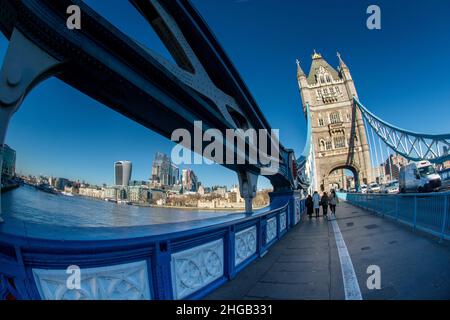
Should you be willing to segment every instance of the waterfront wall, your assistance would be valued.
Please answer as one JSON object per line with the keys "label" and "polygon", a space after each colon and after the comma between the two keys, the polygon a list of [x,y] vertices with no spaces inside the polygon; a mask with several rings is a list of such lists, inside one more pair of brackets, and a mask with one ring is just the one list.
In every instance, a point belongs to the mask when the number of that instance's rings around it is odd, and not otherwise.
{"label": "waterfront wall", "polygon": [[[216,222],[186,229],[177,224],[155,227],[147,233],[145,226],[132,232],[127,228],[119,228],[115,230],[98,230],[92,233],[90,229],[72,230],[72,236],[61,229],[62,238],[55,237],[56,230],[48,237],[36,237],[12,231],[8,234],[0,231],[0,299],[67,299],[71,300],[86,299],[144,299],[148,300],[183,299],[199,299],[235,276],[253,261],[264,255],[268,250],[292,228],[298,224],[305,211],[304,200],[290,192],[286,193],[271,194],[271,202],[270,206],[252,214],[242,214],[227,221]],[[76,266],[80,267],[81,289],[70,289],[67,285],[68,275],[66,271],[69,266]],[[98,240],[101,234],[111,231],[116,233],[116,238]]]}

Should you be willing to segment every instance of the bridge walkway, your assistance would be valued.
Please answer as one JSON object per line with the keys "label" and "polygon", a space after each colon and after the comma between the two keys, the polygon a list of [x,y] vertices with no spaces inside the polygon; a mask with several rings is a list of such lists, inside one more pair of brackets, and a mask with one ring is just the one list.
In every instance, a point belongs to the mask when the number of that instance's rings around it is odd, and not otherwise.
{"label": "bridge walkway", "polygon": [[[342,201],[338,208],[336,221],[345,244],[350,259],[345,260],[345,249],[338,250],[333,222],[328,220],[303,217],[303,221],[272,247],[265,256],[257,260],[241,272],[232,280],[208,295],[205,299],[225,300],[236,299],[286,299],[327,300],[346,299],[347,293],[359,285],[359,291],[362,299],[450,299],[450,247],[448,243],[439,243],[437,238],[413,230],[394,221],[371,214]],[[370,290],[367,286],[368,273],[367,268],[373,265],[379,266],[381,275],[381,289]],[[357,280],[348,277],[349,260]],[[344,277],[341,271],[341,258],[347,273],[344,287]]]}

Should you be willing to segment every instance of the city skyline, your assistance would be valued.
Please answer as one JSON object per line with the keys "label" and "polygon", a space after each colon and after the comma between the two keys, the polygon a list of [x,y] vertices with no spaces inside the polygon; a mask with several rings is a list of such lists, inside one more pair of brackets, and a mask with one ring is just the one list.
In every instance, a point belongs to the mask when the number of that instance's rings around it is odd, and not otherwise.
{"label": "city skyline", "polygon": [[[425,17],[417,17],[416,24],[409,24],[409,17],[415,13],[412,9],[397,3],[380,2],[383,12],[383,26],[381,31],[371,31],[365,28],[365,5],[352,3],[344,8],[330,0],[317,3],[287,3],[280,7],[276,1],[244,2],[225,1],[219,3],[197,0],[193,3],[205,18],[238,69],[273,127],[280,128],[280,139],[284,145],[295,150],[298,157],[302,149],[306,131],[300,96],[297,88],[295,59],[299,58],[305,69],[309,69],[311,52],[315,49],[334,65],[336,51],[340,51],[353,74],[361,99],[376,114],[398,126],[424,132],[441,133],[449,126],[445,117],[433,117],[433,121],[415,121],[418,115],[429,111],[433,107],[433,114],[444,113],[447,107],[442,101],[448,101],[449,84],[442,80],[445,72],[450,69],[450,62],[439,58],[450,53],[449,41],[450,31],[443,27],[445,13],[450,4],[431,1],[434,5],[416,4]],[[82,179],[100,184],[112,182],[110,163],[123,158],[131,159],[136,167],[135,177],[148,179],[148,162],[156,150],[170,154],[173,143],[155,133],[140,126],[84,96],[56,79],[52,79],[41,85],[27,97],[23,106],[12,120],[6,142],[17,150],[17,170],[28,173],[66,176],[72,179]],[[150,46],[154,38],[140,30],[147,30],[139,20],[134,20],[131,9],[122,8],[123,2],[110,2],[86,1],[124,31]],[[230,185],[237,183],[237,174],[219,166],[191,166],[205,185],[223,184]],[[325,20],[319,13],[310,15],[322,6],[327,6],[332,14]],[[8,41],[1,35],[0,56],[4,55]],[[274,21],[268,18],[276,8],[280,18]],[[361,18],[338,20],[339,15],[350,15]],[[251,13],[254,18],[250,26],[246,17]],[[260,178],[260,185],[268,185],[267,180]],[[267,48],[267,42],[273,43],[275,48]],[[416,39],[409,39],[408,34],[414,34]],[[435,19],[424,19],[432,14]],[[433,30],[441,30],[438,36]],[[352,37],[342,36],[351,33]],[[322,41],[325,34],[327,41]]]}

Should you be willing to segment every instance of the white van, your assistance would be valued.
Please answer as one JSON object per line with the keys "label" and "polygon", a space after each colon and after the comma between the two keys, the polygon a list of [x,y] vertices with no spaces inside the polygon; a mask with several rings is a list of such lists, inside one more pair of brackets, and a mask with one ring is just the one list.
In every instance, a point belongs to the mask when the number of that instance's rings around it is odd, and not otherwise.
{"label": "white van", "polygon": [[432,165],[429,161],[420,161],[418,162],[411,162],[405,166],[400,169],[399,187],[400,193],[409,192],[429,192],[437,190],[441,187],[441,178]]}

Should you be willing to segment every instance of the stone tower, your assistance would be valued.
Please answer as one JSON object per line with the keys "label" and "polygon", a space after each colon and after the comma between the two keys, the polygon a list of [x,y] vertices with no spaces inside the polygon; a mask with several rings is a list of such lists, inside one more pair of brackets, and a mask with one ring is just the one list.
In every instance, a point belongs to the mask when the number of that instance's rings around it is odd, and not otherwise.
{"label": "stone tower", "polygon": [[[358,97],[353,79],[347,66],[338,53],[339,66],[336,70],[327,63],[320,54],[314,51],[310,71],[307,77],[303,71],[298,60],[297,63],[298,68],[297,73],[304,111],[306,115],[306,104],[310,107],[312,134],[311,142],[314,149],[317,187],[318,191],[328,191],[332,185],[337,183],[336,176],[343,176],[343,170],[348,169],[353,173],[355,181],[358,185],[363,183],[367,184],[373,182],[372,168],[368,143],[363,119],[360,111],[354,107],[353,97]],[[343,184],[341,188],[350,187]]]}

